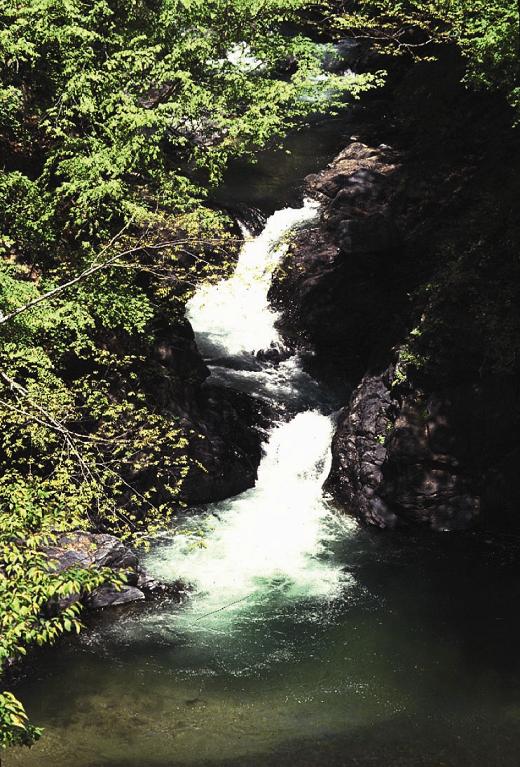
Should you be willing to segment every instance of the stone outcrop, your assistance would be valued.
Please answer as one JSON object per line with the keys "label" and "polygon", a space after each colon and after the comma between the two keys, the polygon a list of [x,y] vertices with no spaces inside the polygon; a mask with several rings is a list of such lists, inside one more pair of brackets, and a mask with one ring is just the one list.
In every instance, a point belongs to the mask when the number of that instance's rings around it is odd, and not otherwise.
{"label": "stone outcrop", "polygon": [[[253,486],[261,456],[261,447],[270,416],[269,407],[263,401],[224,387],[217,387],[207,381],[210,373],[196,345],[193,331],[188,321],[181,318],[175,325],[167,325],[162,329],[156,329],[153,351],[146,362],[140,383],[157,412],[172,419],[172,428],[181,429],[188,443],[189,473],[184,476],[175,455],[169,456],[165,444],[162,449],[160,466],[156,455],[149,459],[145,450],[136,452],[126,466],[125,481],[144,494],[153,488],[153,504],[184,502],[187,506],[218,500],[235,495]],[[170,489],[181,485],[180,496],[172,494]],[[120,505],[125,505],[127,499],[125,495],[119,499]],[[132,508],[135,514],[143,513],[146,509]]]}
{"label": "stone outcrop", "polygon": [[111,535],[81,531],[72,531],[58,535],[54,544],[44,549],[51,566],[58,572],[71,568],[76,568],[100,570],[104,568],[109,568],[125,578],[126,584],[122,589],[117,589],[109,583],[102,585],[87,595],[78,594],[62,599],[50,607],[54,610],[60,610],[72,603],[82,599],[89,608],[98,608],[121,605],[169,594],[174,594],[180,589],[178,585],[163,584],[150,577],[140,564],[137,555],[117,538]]}
{"label": "stone outcrop", "polygon": [[266,402],[227,388],[206,384],[201,389],[198,397],[191,402],[188,422],[193,430],[190,447],[191,469],[182,486],[181,497],[189,505],[223,500],[254,486],[262,453],[261,445],[265,439],[266,429],[270,425],[271,409]]}
{"label": "stone outcrop", "polygon": [[372,147],[354,140],[322,173],[309,176],[306,180],[306,193],[320,201],[322,206],[319,226],[303,230],[296,238],[274,279],[270,297],[275,306],[282,311],[282,331],[293,343],[311,346],[324,363],[345,371],[352,380],[359,379],[380,350],[388,350],[397,339],[402,329],[399,319],[399,309],[406,298],[405,282],[402,278],[400,243],[400,233],[388,205],[391,194],[393,176],[399,166],[399,155],[386,146]]}
{"label": "stone outcrop", "polygon": [[323,172],[306,178],[307,192],[323,204],[319,226],[298,236],[278,273],[271,294],[274,302],[283,311],[281,329],[296,343],[309,344],[321,359],[341,370],[355,388],[350,403],[341,412],[333,445],[333,466],[326,487],[340,505],[364,521],[383,528],[406,524],[422,524],[439,530],[462,529],[475,524],[480,512],[479,490],[471,473],[476,471],[475,461],[459,433],[468,427],[461,417],[461,399],[430,385],[425,392],[408,380],[405,386],[394,385],[395,347],[406,335],[410,273],[406,241],[397,225],[399,209],[406,205],[399,176],[401,163],[399,154],[385,145],[371,147],[355,139]]}
{"label": "stone outcrop", "polygon": [[353,394],[350,404],[340,412],[336,431],[333,441],[333,460],[330,473],[325,487],[345,509],[364,521],[382,527],[395,527],[398,517],[390,509],[382,497],[383,477],[383,467],[387,452],[385,445],[386,436],[392,424],[395,408],[389,389],[389,373],[381,375],[366,376]]}
{"label": "stone outcrop", "polygon": [[349,404],[340,414],[333,444],[333,463],[326,487],[342,506],[366,522],[384,528],[407,524],[421,524],[441,531],[467,529],[478,521],[481,501],[475,491],[475,482],[468,471],[469,457],[460,443],[460,434],[452,422],[453,401],[414,391],[407,394],[392,391],[394,369],[390,368],[380,375],[366,375],[355,391]]}

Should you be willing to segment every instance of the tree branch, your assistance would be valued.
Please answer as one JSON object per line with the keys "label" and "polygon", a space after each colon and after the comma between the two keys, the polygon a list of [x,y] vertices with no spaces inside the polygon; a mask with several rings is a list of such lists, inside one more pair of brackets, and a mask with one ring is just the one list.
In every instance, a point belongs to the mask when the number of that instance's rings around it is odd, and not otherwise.
{"label": "tree branch", "polygon": [[33,308],[43,302],[50,299],[83,280],[108,267],[119,259],[141,252],[154,251],[185,244],[213,244],[223,241],[218,239],[214,241],[208,240],[195,240],[191,238],[190,239],[169,241],[153,245],[145,244],[136,246],[116,254],[101,263],[97,263],[89,267],[75,277],[37,297],[20,307],[7,314],[0,313],[0,325],[4,324],[28,310]]}

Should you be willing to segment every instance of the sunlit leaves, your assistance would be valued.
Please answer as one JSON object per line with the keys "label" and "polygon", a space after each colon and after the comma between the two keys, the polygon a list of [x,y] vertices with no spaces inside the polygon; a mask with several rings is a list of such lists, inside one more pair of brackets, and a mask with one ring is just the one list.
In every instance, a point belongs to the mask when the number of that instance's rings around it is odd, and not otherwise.
{"label": "sunlit leaves", "polygon": [[12,693],[6,691],[0,694],[0,742],[5,746],[23,744],[29,745],[41,736],[42,730],[30,724],[26,713],[21,703],[16,699]]}

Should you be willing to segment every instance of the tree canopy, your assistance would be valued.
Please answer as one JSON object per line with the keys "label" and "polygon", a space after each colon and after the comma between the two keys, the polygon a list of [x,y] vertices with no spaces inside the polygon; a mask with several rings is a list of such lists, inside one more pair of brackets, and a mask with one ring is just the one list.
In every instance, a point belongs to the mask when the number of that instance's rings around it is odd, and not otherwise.
{"label": "tree canopy", "polygon": [[466,63],[465,82],[472,87],[501,92],[506,96],[518,116],[520,109],[520,84],[519,80],[520,28],[518,3],[514,0],[379,0],[358,0],[354,2],[342,2],[333,3],[333,11],[336,15],[335,22],[341,32],[370,39],[375,48],[391,54],[407,53],[416,58],[432,57],[432,44],[452,43],[461,51]]}

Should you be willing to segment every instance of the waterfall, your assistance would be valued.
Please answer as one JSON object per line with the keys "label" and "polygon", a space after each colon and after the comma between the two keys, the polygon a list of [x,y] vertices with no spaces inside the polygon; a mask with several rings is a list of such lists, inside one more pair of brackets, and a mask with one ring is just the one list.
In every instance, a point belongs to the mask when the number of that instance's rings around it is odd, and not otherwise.
{"label": "waterfall", "polygon": [[[188,609],[196,619],[219,612],[219,621],[228,620],[246,605],[259,604],[272,594],[283,595],[284,599],[334,596],[348,579],[337,564],[328,556],[326,542],[336,534],[333,516],[322,494],[322,486],[330,468],[330,447],[333,430],[332,418],[319,410],[319,386],[302,368],[297,354],[278,364],[257,360],[251,365],[255,351],[282,343],[275,326],[278,315],[269,305],[268,294],[273,271],[287,250],[289,237],[295,228],[311,222],[317,215],[317,204],[306,200],[302,208],[278,210],[269,218],[262,233],[255,238],[247,233],[234,273],[229,279],[200,287],[188,304],[187,312],[194,329],[199,347],[205,355],[214,381],[292,405],[296,414],[290,421],[276,423],[268,436],[255,487],[234,498],[211,505],[200,513],[189,515],[174,537],[156,548],[146,564],[163,581],[179,579],[191,585],[193,591]],[[236,363],[228,368],[225,361],[233,357]]]}
{"label": "waterfall", "polygon": [[192,518],[167,547],[159,548],[152,563],[154,572],[162,579],[179,578],[194,585],[195,591],[192,600],[197,613],[205,613],[229,603],[239,606],[244,598],[261,598],[268,592],[283,592],[285,598],[303,596],[332,596],[342,583],[342,571],[327,560],[324,544],[329,534],[330,512],[322,497],[322,485],[330,467],[330,445],[333,426],[330,418],[315,411],[307,411],[296,415],[291,421],[278,424],[272,429],[259,470],[258,480],[254,488],[233,499],[212,505],[205,516]]}
{"label": "waterfall", "polygon": [[274,326],[278,315],[269,305],[268,294],[273,272],[287,250],[288,244],[284,239],[293,228],[316,218],[318,205],[307,199],[301,209],[286,208],[276,212],[269,218],[260,236],[254,237],[244,228],[245,242],[241,250],[236,268],[231,277],[216,284],[207,284],[200,287],[187,305],[187,316],[193,326],[201,352],[208,356],[230,356],[259,351],[280,342],[279,335]]}

